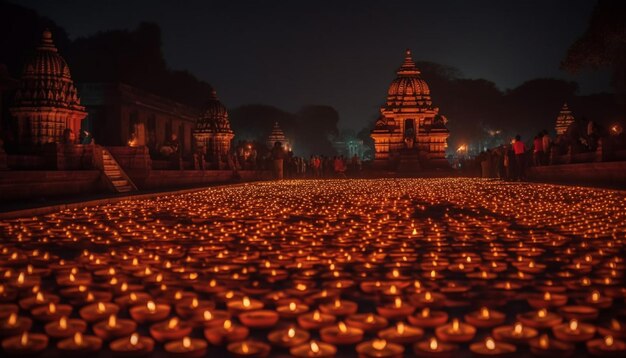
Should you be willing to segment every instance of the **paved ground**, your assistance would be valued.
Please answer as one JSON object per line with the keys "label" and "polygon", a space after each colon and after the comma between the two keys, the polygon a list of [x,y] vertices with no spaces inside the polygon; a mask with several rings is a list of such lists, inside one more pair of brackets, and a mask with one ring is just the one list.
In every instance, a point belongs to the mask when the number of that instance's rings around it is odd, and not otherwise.
{"label": "paved ground", "polygon": [[[384,326],[396,331],[398,322],[422,328],[415,340],[429,342],[435,334],[441,342],[450,339],[423,322],[424,308],[449,315],[449,319],[481,326],[473,338],[457,346],[464,355],[469,353],[469,342],[483,345],[493,328],[524,321],[524,332],[535,337],[532,327],[539,308],[546,306],[551,317],[568,325],[571,318],[582,319],[593,328],[608,327],[593,336],[601,340],[607,333],[624,338],[624,324],[618,330],[611,318],[624,322],[624,241],[626,237],[626,193],[599,189],[464,179],[381,179],[267,182],[212,188],[196,192],[67,211],[40,217],[0,222],[2,276],[5,302],[18,303],[18,297],[32,296],[32,285],[39,282],[41,290],[73,306],[72,317],[78,317],[85,300],[118,302],[120,318],[128,318],[128,308],[119,301],[133,291],[146,293],[151,300],[168,304],[181,321],[201,323],[204,311],[228,311],[227,302],[243,303],[243,296],[261,302],[268,311],[293,302],[309,313],[319,309],[354,327],[377,323],[365,333],[363,341],[371,341]],[[249,330],[251,338],[267,342],[267,333],[276,328],[300,327],[295,319],[282,318],[273,328]],[[340,355],[355,355],[354,344],[339,349]],[[539,328],[535,338],[545,334],[554,339],[552,328]],[[529,355],[527,344],[516,343],[518,354]],[[204,328],[198,325],[189,335],[204,338]],[[289,351],[273,345],[271,355],[287,355]],[[149,322],[138,326],[139,334],[149,336]],[[357,315],[339,312],[357,303]],[[79,293],[66,289],[80,283],[87,288]],[[318,329],[303,330],[317,340],[321,339]],[[224,353],[226,349],[209,344],[210,353]],[[32,318],[32,311],[21,307],[18,315]],[[584,354],[586,339],[577,346],[577,354]],[[31,332],[44,331],[36,320]],[[231,307],[232,323],[241,322]],[[27,263],[42,269],[25,271]],[[106,341],[100,355],[109,355]],[[405,345],[407,355],[413,351],[412,344]],[[580,317],[580,309],[589,311],[588,316]],[[505,339],[496,334],[496,346]],[[93,335],[91,322],[85,335]],[[50,340],[49,347],[55,347],[57,340]],[[481,313],[490,317],[480,321]],[[387,350],[393,339],[387,339]]]}

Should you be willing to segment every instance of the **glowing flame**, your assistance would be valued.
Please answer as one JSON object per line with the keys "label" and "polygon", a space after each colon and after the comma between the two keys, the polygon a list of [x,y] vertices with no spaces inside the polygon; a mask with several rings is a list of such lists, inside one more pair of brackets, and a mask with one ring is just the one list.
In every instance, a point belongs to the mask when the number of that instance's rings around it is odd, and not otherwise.
{"label": "glowing flame", "polygon": [[421,315],[424,319],[425,318],[429,317],[430,315],[430,308],[427,307],[423,309],[422,308]]}
{"label": "glowing flame", "polygon": [[545,301],[547,301],[551,300],[551,296],[550,292],[545,292],[544,295],[544,297],[543,297]]}
{"label": "glowing flame", "polygon": [[208,310],[205,310],[203,313],[203,319],[207,321],[212,319],[213,317],[212,313]]}
{"label": "glowing flame", "polygon": [[167,325],[168,329],[173,329],[177,327],[179,323],[179,319],[176,317],[174,317],[169,320]]}
{"label": "glowing flame", "polygon": [[50,302],[48,308],[49,313],[52,314],[56,313],[56,305],[52,302]]}
{"label": "glowing flame", "polygon": [[232,321],[230,320],[225,320],[223,324],[223,328],[226,330],[230,330],[232,327]]}
{"label": "glowing flame", "polygon": [[487,307],[482,307],[480,311],[480,318],[485,320],[490,318],[490,312]]}
{"label": "glowing flame", "polygon": [[132,346],[136,346],[138,343],[139,339],[139,335],[136,333],[135,333],[131,335],[130,339],[130,343]]}
{"label": "glowing flame", "polygon": [[292,311],[296,311],[297,306],[295,302],[290,302],[289,305],[289,310]]}
{"label": "glowing flame", "polygon": [[319,311],[317,310],[315,311],[314,311],[312,319],[315,321],[320,321],[321,319],[321,315]]}
{"label": "glowing flame", "polygon": [[460,328],[460,324],[459,320],[455,318],[452,323],[452,331],[454,332],[458,332]]}
{"label": "glowing flame", "polygon": [[573,320],[570,320],[568,327],[570,331],[577,331],[578,329],[578,321],[575,319],[571,319]]}
{"label": "glowing flame", "polygon": [[394,301],[394,305],[397,309],[398,308],[402,307],[402,301],[400,297],[396,297]]}
{"label": "glowing flame", "polygon": [[490,337],[488,337],[485,342],[485,347],[489,350],[494,350],[495,348],[495,341]]}
{"label": "glowing flame", "polygon": [[537,316],[540,318],[545,318],[547,315],[547,310],[545,309],[541,309],[537,312]]}
{"label": "glowing flame", "polygon": [[539,340],[539,344],[541,348],[545,349],[549,348],[549,339],[547,335],[545,334],[541,336]]}
{"label": "glowing flame", "polygon": [[430,340],[429,345],[429,349],[435,351],[438,349],[438,343],[436,338],[432,337]]}
{"label": "glowing flame", "polygon": [[115,315],[110,315],[108,319],[108,323],[107,323],[109,327],[113,327],[112,328],[117,326],[117,320]]}
{"label": "glowing flame", "polygon": [[430,291],[426,291],[424,297],[425,301],[432,301],[433,299],[432,295]]}
{"label": "glowing flame", "polygon": [[241,346],[242,353],[247,354],[249,352],[249,348],[247,343],[245,342],[243,342]]}
{"label": "glowing flame", "polygon": [[251,303],[250,299],[246,296],[244,298],[243,296],[242,303],[243,307],[247,308],[250,307]]}
{"label": "glowing flame", "polygon": [[386,340],[382,339],[376,339],[372,341],[372,347],[377,350],[384,350],[387,345],[387,344]]}
{"label": "glowing flame", "polygon": [[405,326],[403,322],[398,322],[396,326],[397,333],[401,335],[404,334],[405,330]]}
{"label": "glowing flame", "polygon": [[66,330],[68,326],[67,319],[66,317],[61,317],[59,320],[59,328],[63,330]]}
{"label": "glowing flame", "polygon": [[290,339],[291,338],[295,337],[296,333],[295,329],[293,328],[289,328],[288,333],[287,331],[287,335]]}
{"label": "glowing flame", "polygon": [[339,322],[338,324],[338,328],[341,333],[346,333],[348,331],[347,328],[347,327],[344,322]]}
{"label": "glowing flame", "polygon": [[80,332],[76,332],[73,337],[73,342],[78,346],[82,346],[84,342],[82,333]]}
{"label": "glowing flame", "polygon": [[320,348],[318,344],[314,341],[311,341],[310,346],[310,348],[311,352],[315,353],[319,353],[320,352]]}
{"label": "glowing flame", "polygon": [[27,346],[28,342],[28,334],[29,333],[25,332],[21,335],[20,342],[20,344],[23,346]]}
{"label": "glowing flame", "polygon": [[523,327],[521,323],[517,322],[514,326],[513,334],[518,336],[522,334],[523,332]]}
{"label": "glowing flame", "polygon": [[182,345],[185,349],[189,349],[191,346],[191,339],[188,337],[184,337],[182,341]]}
{"label": "glowing flame", "polygon": [[614,342],[614,340],[612,336],[611,335],[607,335],[604,339],[604,344],[608,347],[609,347],[613,346]]}
{"label": "glowing flame", "polygon": [[598,302],[600,298],[600,293],[597,291],[593,291],[591,296],[591,300],[594,302]]}
{"label": "glowing flame", "polygon": [[154,302],[152,301],[148,301],[146,305],[147,309],[148,309],[149,313],[155,313],[156,311],[156,306]]}
{"label": "glowing flame", "polygon": [[7,320],[7,324],[9,327],[14,326],[16,325],[17,321],[17,314],[15,313],[11,313],[8,318]]}
{"label": "glowing flame", "polygon": [[97,305],[97,312],[101,314],[105,312],[106,311],[106,307],[103,302],[98,302]]}

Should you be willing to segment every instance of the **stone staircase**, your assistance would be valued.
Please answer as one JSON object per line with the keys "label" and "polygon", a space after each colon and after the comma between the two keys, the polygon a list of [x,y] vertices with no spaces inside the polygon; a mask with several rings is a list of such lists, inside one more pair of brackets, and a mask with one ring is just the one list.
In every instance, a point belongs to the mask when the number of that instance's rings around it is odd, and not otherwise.
{"label": "stone staircase", "polygon": [[137,191],[137,188],[131,180],[125,173],[107,149],[103,147],[100,147],[102,156],[102,170],[108,180],[117,193],[125,193],[135,191]]}

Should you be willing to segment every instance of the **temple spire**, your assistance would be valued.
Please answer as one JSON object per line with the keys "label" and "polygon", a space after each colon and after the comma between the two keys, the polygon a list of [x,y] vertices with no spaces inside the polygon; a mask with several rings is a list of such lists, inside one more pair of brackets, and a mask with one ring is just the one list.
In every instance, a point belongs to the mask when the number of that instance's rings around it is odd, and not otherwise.
{"label": "temple spire", "polygon": [[420,74],[420,72],[417,68],[412,58],[412,54],[410,49],[408,47],[405,51],[405,57],[403,62],[400,68],[398,69],[397,74],[400,75],[415,75]]}

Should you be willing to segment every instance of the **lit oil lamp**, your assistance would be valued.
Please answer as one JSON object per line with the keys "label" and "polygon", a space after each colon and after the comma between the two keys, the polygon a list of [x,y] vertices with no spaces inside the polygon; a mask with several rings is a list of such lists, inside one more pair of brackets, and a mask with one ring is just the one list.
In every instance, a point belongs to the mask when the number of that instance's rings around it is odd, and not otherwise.
{"label": "lit oil lamp", "polygon": [[476,328],[472,325],[465,323],[461,323],[456,317],[451,323],[435,328],[435,333],[438,338],[444,341],[448,342],[459,343],[463,343],[471,341],[474,337],[476,333]]}
{"label": "lit oil lamp", "polygon": [[125,308],[131,306],[145,305],[149,301],[153,299],[148,293],[142,292],[132,292],[127,295],[122,296],[115,299],[115,303],[122,308]]}
{"label": "lit oil lamp", "polygon": [[170,356],[180,358],[197,358],[205,356],[207,348],[207,342],[201,339],[185,337],[180,340],[172,341],[165,344],[164,347],[165,350]]}
{"label": "lit oil lamp", "polygon": [[539,337],[532,340],[529,343],[532,353],[537,356],[552,357],[568,357],[572,355],[575,347],[571,344],[550,338],[545,334]]}
{"label": "lit oil lamp", "polygon": [[311,341],[311,342],[294,347],[290,349],[290,354],[295,357],[300,358],[314,357],[319,358],[331,358],[335,356],[337,351],[336,347],[330,344],[315,341]]}
{"label": "lit oil lamp", "polygon": [[102,340],[96,336],[84,335],[80,332],[76,332],[72,337],[68,338],[62,340],[57,343],[57,349],[63,353],[71,355],[85,354],[98,351],[102,345]]}
{"label": "lit oil lamp", "polygon": [[615,319],[611,319],[611,321],[604,325],[598,326],[598,331],[600,335],[605,336],[611,336],[615,338],[619,338],[623,339],[626,338],[626,326],[622,323]]}
{"label": "lit oil lamp", "polygon": [[205,310],[201,312],[197,312],[191,319],[191,322],[196,326],[202,326],[206,328],[217,327],[222,326],[225,320],[230,319],[230,315],[227,311],[217,310]]}
{"label": "lit oil lamp", "polygon": [[420,328],[407,325],[403,322],[398,322],[395,326],[379,331],[378,335],[380,338],[392,343],[405,344],[412,343],[416,342],[423,337],[424,331]]}
{"label": "lit oil lamp", "polygon": [[134,333],[129,337],[120,338],[111,342],[109,347],[114,356],[123,357],[140,357],[150,355],[154,348],[154,341],[149,337],[141,336],[136,333]]}
{"label": "lit oil lamp", "polygon": [[504,323],[506,316],[504,313],[494,310],[490,310],[486,307],[482,307],[481,309],[477,311],[471,312],[465,315],[465,320],[470,324],[476,327],[481,328],[490,328]]}
{"label": "lit oil lamp", "polygon": [[417,357],[428,358],[450,358],[456,356],[458,350],[458,346],[454,344],[442,342],[438,341],[434,336],[428,340],[419,342],[413,345],[413,351]]}
{"label": "lit oil lamp", "polygon": [[583,302],[596,308],[604,309],[608,308],[612,305],[613,301],[614,300],[610,297],[601,295],[599,291],[598,290],[594,290],[589,296],[585,298]]}
{"label": "lit oil lamp", "polygon": [[360,358],[381,357],[402,357],[404,352],[404,347],[398,344],[390,343],[383,339],[373,339],[375,340],[368,341],[361,343],[356,346],[356,350]]}
{"label": "lit oil lamp", "polygon": [[206,300],[199,300],[194,296],[193,298],[179,302],[175,307],[176,312],[180,317],[185,318],[189,318],[193,316],[197,312],[203,312],[204,310],[213,309],[215,306],[214,302]]}
{"label": "lit oil lamp", "polygon": [[402,300],[400,297],[395,297],[394,302],[392,303],[377,307],[377,312],[382,316],[389,319],[396,319],[403,318],[407,316],[412,314],[415,309],[415,307],[404,302]]}
{"label": "lit oil lamp", "polygon": [[348,326],[355,327],[361,329],[366,332],[373,332],[378,331],[384,328],[388,325],[388,321],[386,318],[370,313],[364,313],[362,314],[355,314],[347,317],[345,321]]}
{"label": "lit oil lamp", "polygon": [[58,321],[48,323],[44,326],[44,330],[49,337],[58,339],[72,337],[76,332],[84,333],[87,328],[87,323],[80,319],[69,319],[66,317],[60,317]]}
{"label": "lit oil lamp", "polygon": [[276,311],[270,310],[255,310],[241,313],[238,317],[241,323],[250,328],[268,328],[274,326],[278,321],[280,317]]}
{"label": "lit oil lamp", "polygon": [[176,340],[180,339],[191,334],[192,327],[189,323],[180,321],[178,317],[173,317],[166,321],[161,322],[152,324],[149,331],[151,335],[156,341],[161,342]]}
{"label": "lit oil lamp", "polygon": [[552,330],[553,333],[556,338],[562,341],[569,342],[583,342],[588,340],[592,338],[596,333],[596,329],[593,325],[585,323],[580,323],[577,319],[572,319],[567,323],[561,324],[553,327]]}
{"label": "lit oil lamp", "polygon": [[308,330],[313,329],[319,329],[323,327],[329,326],[335,323],[336,317],[330,314],[324,314],[317,310],[313,312],[304,314],[298,316],[297,320],[299,325],[303,328]]}
{"label": "lit oil lamp", "polygon": [[590,340],[586,342],[587,349],[592,355],[597,356],[624,356],[626,353],[626,344],[624,341],[615,339],[613,336],[608,335],[603,338]]}
{"label": "lit oil lamp", "polygon": [[117,315],[111,315],[105,320],[97,323],[93,325],[93,330],[95,334],[99,337],[104,340],[108,340],[129,335],[137,329],[137,325],[134,321],[127,319],[120,319],[115,316]]}
{"label": "lit oil lamp", "polygon": [[117,314],[119,310],[119,308],[116,304],[107,302],[100,302],[88,305],[80,309],[79,313],[82,319],[89,323],[103,320],[109,317],[109,316]]}
{"label": "lit oil lamp", "polygon": [[448,320],[448,314],[444,311],[434,311],[427,307],[426,307],[421,310],[417,312],[413,315],[408,316],[407,318],[410,324],[418,327],[425,328],[433,328],[445,324]]}
{"label": "lit oil lamp", "polygon": [[545,329],[553,327],[560,324],[564,320],[560,315],[548,311],[544,308],[537,311],[533,311],[520,314],[517,315],[517,319],[526,326],[528,326],[537,329]]}
{"label": "lit oil lamp", "polygon": [[358,306],[356,302],[344,300],[337,298],[333,302],[329,303],[321,304],[319,308],[321,312],[335,316],[345,316],[354,314],[358,311]]}
{"label": "lit oil lamp", "polygon": [[280,347],[287,347],[287,348],[301,345],[305,342],[309,340],[310,336],[308,332],[304,330],[292,327],[287,328],[275,330],[268,334],[268,340],[274,345]]}
{"label": "lit oil lamp", "polygon": [[427,307],[431,308],[436,307],[443,306],[446,300],[446,296],[442,294],[429,291],[425,291],[412,295],[410,298],[410,302],[415,306],[421,308]]}
{"label": "lit oil lamp", "polygon": [[355,327],[351,327],[347,326],[344,322],[340,322],[336,325],[325,327],[320,330],[320,336],[323,341],[329,343],[336,345],[349,345],[357,343],[361,341],[363,337],[364,331],[361,329]]}
{"label": "lit oil lamp", "polygon": [[69,316],[72,311],[72,306],[63,304],[56,304],[51,302],[47,305],[41,306],[31,309],[31,313],[32,317],[39,321],[44,322],[48,322],[56,320],[63,316]]}
{"label": "lit oil lamp", "polygon": [[231,320],[225,320],[221,326],[209,328],[204,329],[204,335],[209,342],[214,345],[222,345],[229,342],[239,341],[243,340],[248,336],[249,332],[248,328],[244,326],[238,325],[233,324]]}
{"label": "lit oil lamp", "polygon": [[292,301],[285,305],[277,306],[276,310],[281,318],[286,319],[292,319],[304,313],[308,312],[309,308],[307,305],[293,301]]}
{"label": "lit oil lamp", "polygon": [[535,329],[530,327],[524,327],[521,323],[517,322],[512,326],[504,326],[498,327],[493,329],[492,333],[495,339],[502,341],[518,344],[526,343],[537,336],[539,332]]}
{"label": "lit oil lamp", "polygon": [[3,339],[1,344],[4,352],[9,355],[16,356],[26,356],[37,355],[46,349],[48,345],[48,337],[44,334],[23,332],[22,334]]}
{"label": "lit oil lamp", "polygon": [[232,300],[226,303],[229,312],[236,315],[245,312],[258,310],[262,309],[264,305],[261,301],[257,300],[245,296],[238,300]]}
{"label": "lit oil lamp", "polygon": [[19,307],[25,310],[29,310],[37,306],[47,305],[52,302],[53,303],[58,304],[60,300],[59,296],[48,293],[44,293],[40,291],[35,294],[35,295],[21,299],[19,302]]}
{"label": "lit oil lamp", "polygon": [[230,354],[235,357],[250,357],[261,358],[266,357],[269,355],[271,348],[268,344],[259,341],[249,340],[240,342],[236,342],[228,344],[227,349]]}
{"label": "lit oil lamp", "polygon": [[498,357],[509,356],[515,353],[516,349],[515,345],[507,343],[501,342],[497,342],[490,337],[487,337],[484,342],[479,342],[471,344],[469,348],[472,353],[477,356],[488,357],[492,357],[496,356]]}
{"label": "lit oil lamp", "polygon": [[17,335],[26,332],[30,329],[32,325],[32,321],[30,318],[18,316],[16,313],[11,313],[8,317],[1,321],[0,322],[0,336],[5,337]]}
{"label": "lit oil lamp", "polygon": [[10,303],[12,304],[0,304],[0,320],[5,319],[15,312],[16,315],[19,311],[19,307],[17,305]]}
{"label": "lit oil lamp", "polygon": [[542,294],[530,296],[527,300],[530,306],[537,309],[559,307],[564,305],[567,303],[568,299],[567,295],[563,294],[559,294],[547,292],[545,292]]}
{"label": "lit oil lamp", "polygon": [[148,301],[145,305],[140,305],[131,307],[129,311],[130,315],[135,321],[139,323],[150,322],[155,322],[164,320],[169,315],[170,311],[170,305],[162,303],[156,303],[152,301]]}

